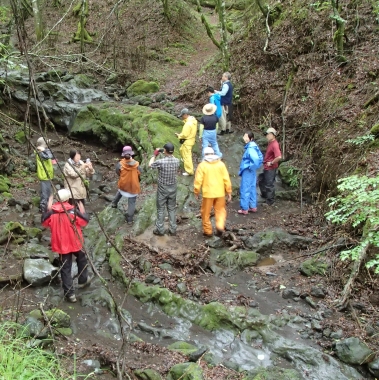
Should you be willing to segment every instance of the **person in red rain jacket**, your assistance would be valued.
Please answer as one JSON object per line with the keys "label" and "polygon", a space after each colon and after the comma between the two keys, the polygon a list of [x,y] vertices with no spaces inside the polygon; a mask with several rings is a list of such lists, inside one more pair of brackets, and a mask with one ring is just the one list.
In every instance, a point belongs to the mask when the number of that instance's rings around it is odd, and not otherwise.
{"label": "person in red rain jacket", "polygon": [[58,201],[52,205],[52,197],[50,197],[47,210],[42,216],[42,225],[51,229],[51,247],[53,251],[59,254],[61,269],[62,284],[65,298],[69,302],[76,302],[71,272],[73,255],[77,262],[79,276],[78,279],[79,289],[89,285],[91,279],[88,275],[87,265],[88,266],[86,255],[82,250],[83,244],[83,237],[81,228],[87,226],[89,219],[82,203],[78,201],[79,210],[68,203],[71,194],[69,190],[65,189],[58,190]]}

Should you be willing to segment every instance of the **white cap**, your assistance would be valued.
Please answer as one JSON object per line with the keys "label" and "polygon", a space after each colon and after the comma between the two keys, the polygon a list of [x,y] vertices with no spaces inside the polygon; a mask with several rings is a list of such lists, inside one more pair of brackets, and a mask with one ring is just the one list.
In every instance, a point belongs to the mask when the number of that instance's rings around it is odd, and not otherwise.
{"label": "white cap", "polygon": [[62,189],[58,191],[58,196],[60,201],[63,202],[67,201],[71,196],[71,192],[69,190],[65,189]]}
{"label": "white cap", "polygon": [[204,155],[210,154],[214,154],[214,152],[213,148],[209,147],[205,147],[207,148],[204,148]]}

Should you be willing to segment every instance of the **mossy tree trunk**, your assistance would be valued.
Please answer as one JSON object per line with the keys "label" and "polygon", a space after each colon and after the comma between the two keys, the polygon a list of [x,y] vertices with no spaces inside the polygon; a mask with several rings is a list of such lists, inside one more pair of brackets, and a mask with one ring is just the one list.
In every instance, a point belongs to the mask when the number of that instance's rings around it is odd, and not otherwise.
{"label": "mossy tree trunk", "polygon": [[219,16],[220,28],[221,44],[220,44],[223,60],[223,68],[226,72],[229,68],[230,56],[228,44],[228,39],[226,23],[226,15],[225,0],[216,0],[216,9],[218,13]]}
{"label": "mossy tree trunk", "polygon": [[201,15],[201,20],[206,29],[207,34],[208,36],[216,47],[221,50],[221,46],[219,42],[216,39],[213,33],[210,25],[202,12],[202,10],[201,5],[199,0],[197,0],[197,10]]}
{"label": "mossy tree trunk", "polygon": [[338,0],[331,0],[331,4],[333,9],[333,15],[332,17],[336,22],[337,29],[335,33],[334,38],[336,44],[337,50],[337,58],[339,62],[346,62],[347,60],[344,54],[344,46],[345,32],[345,28],[346,20],[344,20],[341,16],[340,17]]}
{"label": "mossy tree trunk", "polygon": [[170,13],[169,0],[162,0],[164,16],[166,17],[168,21],[170,21],[171,15]]}
{"label": "mossy tree trunk", "polygon": [[74,36],[74,41],[80,41],[80,51],[83,56],[86,49],[84,49],[85,43],[92,43],[93,39],[85,28],[87,20],[87,17],[89,13],[88,6],[88,0],[82,0],[74,7],[73,11],[74,15],[79,16],[78,28]]}
{"label": "mossy tree trunk", "polygon": [[44,35],[43,20],[41,10],[41,5],[40,0],[31,0],[33,11],[35,27],[35,30],[37,41],[41,41],[43,39]]}

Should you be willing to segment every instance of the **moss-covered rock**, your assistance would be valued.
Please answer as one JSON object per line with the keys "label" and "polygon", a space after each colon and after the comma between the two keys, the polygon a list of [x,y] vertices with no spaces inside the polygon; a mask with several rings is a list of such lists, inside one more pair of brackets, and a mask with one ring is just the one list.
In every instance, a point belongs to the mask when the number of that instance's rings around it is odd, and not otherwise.
{"label": "moss-covered rock", "polygon": [[373,125],[370,131],[371,134],[376,136],[379,135],[379,123],[376,123],[378,124]]}
{"label": "moss-covered rock", "polygon": [[302,262],[299,268],[300,272],[304,275],[309,277],[313,275],[318,274],[324,276],[325,276],[329,266],[326,262],[318,259],[312,258]]}
{"label": "moss-covered rock", "polygon": [[[71,324],[70,316],[66,313],[60,309],[54,308],[49,310],[45,311],[46,316],[49,320],[52,326],[59,328],[69,328]],[[44,319],[44,316],[43,316],[41,311],[37,309],[30,311],[29,315],[37,319],[42,320]]]}
{"label": "moss-covered rock", "polygon": [[290,161],[286,161],[286,162],[281,163],[278,169],[279,174],[283,182],[288,185],[292,187],[298,187],[300,175],[300,173],[299,169],[293,166],[292,166]]}
{"label": "moss-covered rock", "polygon": [[144,369],[140,370],[136,370],[135,369],[134,374],[138,379],[143,380],[162,380],[162,378],[159,373],[151,369]]}
{"label": "moss-covered rock", "polygon": [[260,258],[260,255],[254,251],[230,251],[227,249],[211,249],[210,260],[210,264],[209,265],[213,272],[217,275],[228,273],[233,271],[237,269],[242,269],[249,266],[255,266]]}
{"label": "moss-covered rock", "polygon": [[80,88],[89,88],[93,87],[95,83],[95,79],[93,77],[83,74],[77,74],[72,81],[74,84]]}
{"label": "moss-covered rock", "polygon": [[158,83],[154,82],[148,82],[143,80],[139,80],[135,82],[132,85],[127,88],[127,93],[128,97],[132,97],[133,96],[149,94],[150,93],[154,93],[159,91],[159,87]]}
{"label": "moss-covered rock", "polygon": [[143,106],[149,106],[153,101],[150,97],[143,95],[136,95],[138,96],[134,96],[129,99],[130,101]]}
{"label": "moss-covered rock", "polygon": [[74,333],[73,332],[71,328],[57,328],[56,330],[62,335],[66,336],[70,336]]}
{"label": "moss-covered rock", "polygon": [[194,363],[181,363],[176,365],[171,368],[167,377],[167,380],[179,380],[177,379],[186,380],[202,380],[203,378],[203,372],[201,368],[198,364]]}
{"label": "moss-covered rock", "polygon": [[186,342],[180,341],[182,342],[176,342],[168,346],[168,349],[173,350],[171,351],[179,352],[185,355],[188,355],[197,351],[198,351],[198,348],[195,346]]}
{"label": "moss-covered rock", "polygon": [[141,160],[143,165],[156,147],[162,147],[165,143],[169,141],[173,143],[175,147],[175,155],[178,156],[180,144],[175,136],[175,132],[180,132],[183,124],[179,119],[163,111],[137,105],[108,103],[102,103],[100,104],[93,104],[83,107],[79,112],[70,131],[71,135],[93,137],[108,147],[119,148],[124,145],[131,145],[137,153],[136,158]]}
{"label": "moss-covered rock", "polygon": [[7,177],[0,175],[0,193],[7,193],[9,190],[10,185],[11,185],[10,181]]}

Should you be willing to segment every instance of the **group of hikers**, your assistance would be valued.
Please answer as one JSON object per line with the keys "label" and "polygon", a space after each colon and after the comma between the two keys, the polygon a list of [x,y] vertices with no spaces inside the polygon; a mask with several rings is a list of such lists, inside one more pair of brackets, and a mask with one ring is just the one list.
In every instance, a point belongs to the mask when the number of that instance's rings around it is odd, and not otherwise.
{"label": "group of hikers", "polygon": [[[40,210],[42,214],[42,224],[51,229],[51,249],[60,255],[61,275],[65,298],[70,302],[76,302],[71,273],[72,259],[76,257],[79,273],[79,288],[87,286],[92,278],[88,275],[86,255],[83,251],[83,240],[81,228],[87,225],[89,218],[84,206],[88,188],[88,177],[94,174],[94,169],[89,159],[82,161],[80,151],[72,149],[63,170],[64,176],[64,188],[59,190],[56,195],[57,201],[53,204],[51,181],[53,177],[53,155],[48,147],[49,140],[42,137],[37,140],[36,147],[37,174],[41,184],[41,193]],[[230,73],[223,73],[221,91],[216,91],[210,87],[206,90],[210,102],[203,107],[203,115],[200,121],[199,136],[202,146],[202,161],[194,171],[192,159],[192,148],[195,143],[199,123],[186,107],[182,110],[179,117],[183,119],[184,125],[181,133],[175,133],[181,144],[180,154],[184,167],[183,176],[194,176],[194,194],[197,200],[202,192],[201,214],[204,237],[213,237],[213,230],[210,218],[213,208],[215,217],[216,236],[220,236],[225,232],[226,214],[226,201],[231,202],[232,192],[232,183],[217,142],[217,129],[220,128],[220,136],[231,132],[233,87],[230,81]],[[237,214],[246,215],[250,212],[257,212],[256,172],[264,164],[264,169],[258,179],[261,195],[269,206],[275,202],[275,176],[281,156],[280,148],[276,139],[277,131],[270,127],[265,133],[268,144],[264,159],[251,131],[243,134],[245,145],[239,171],[241,179],[240,190],[240,208]],[[158,170],[156,204],[157,216],[153,233],[159,236],[167,235],[175,236],[177,232],[176,212],[177,176],[180,166],[180,160],[174,156],[174,143],[168,142],[161,148],[156,148],[148,164],[148,168]],[[136,198],[141,191],[140,184],[141,166],[134,158],[135,154],[131,146],[124,146],[121,155],[121,159],[116,165],[116,172],[119,176],[117,192],[110,206],[117,208],[122,197],[128,198],[128,205],[125,217],[128,224],[132,224],[136,206]],[[169,228],[165,229],[164,223],[166,210],[168,214]]]}

